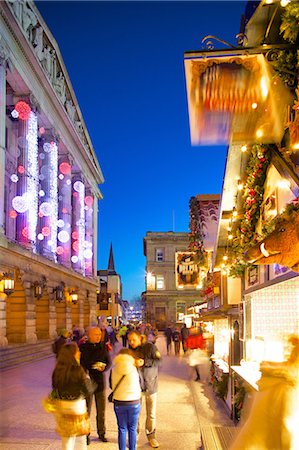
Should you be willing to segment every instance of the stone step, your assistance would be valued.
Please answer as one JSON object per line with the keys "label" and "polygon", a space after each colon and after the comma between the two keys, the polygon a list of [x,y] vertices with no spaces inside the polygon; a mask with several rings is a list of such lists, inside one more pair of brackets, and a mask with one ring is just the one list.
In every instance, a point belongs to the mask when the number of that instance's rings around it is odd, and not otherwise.
{"label": "stone step", "polygon": [[15,344],[0,348],[0,370],[5,370],[11,368],[37,360],[49,357],[53,355],[52,348],[51,346],[53,341],[51,340],[44,340],[33,344]]}

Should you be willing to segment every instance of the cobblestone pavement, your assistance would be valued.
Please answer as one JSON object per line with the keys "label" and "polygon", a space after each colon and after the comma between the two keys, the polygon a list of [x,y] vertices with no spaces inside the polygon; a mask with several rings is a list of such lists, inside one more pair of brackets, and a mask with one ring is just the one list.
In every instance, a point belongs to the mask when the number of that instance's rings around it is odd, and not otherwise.
{"label": "cobblestone pavement", "polygon": [[[163,361],[160,369],[157,414],[157,438],[160,443],[160,448],[166,450],[197,450],[200,445],[200,425],[233,426],[221,402],[215,398],[210,386],[205,383],[192,381],[190,371],[183,356],[166,356],[164,337],[160,336],[157,343],[163,357]],[[41,402],[50,390],[51,375],[55,361],[52,357],[0,373],[1,389],[0,445],[0,449],[7,450],[57,450],[61,449],[60,437],[56,435],[54,417],[43,410]],[[108,443],[102,443],[97,439],[94,406],[92,410],[92,422],[91,445],[86,447],[84,438],[77,438],[76,450],[92,450],[96,449],[117,450],[117,426],[112,404],[107,402],[106,423]],[[142,449],[150,449],[145,433],[141,430],[137,448]],[[142,408],[140,423],[143,429],[145,421],[145,412]],[[120,344],[116,352],[121,348]]]}

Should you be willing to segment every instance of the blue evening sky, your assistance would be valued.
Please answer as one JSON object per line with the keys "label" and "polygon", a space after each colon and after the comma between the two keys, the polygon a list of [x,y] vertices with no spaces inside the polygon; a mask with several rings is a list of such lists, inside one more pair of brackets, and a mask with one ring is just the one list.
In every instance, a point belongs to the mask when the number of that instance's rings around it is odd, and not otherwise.
{"label": "blue evening sky", "polygon": [[221,193],[226,153],[225,147],[191,147],[190,140],[183,60],[184,50],[201,50],[201,39],[209,33],[235,44],[235,35],[239,32],[240,18],[245,9],[245,1],[204,1],[102,2],[50,2],[36,3],[59,46],[105,178],[105,182],[101,187],[104,197],[99,206],[98,269],[107,269],[110,241],[113,245],[116,270],[121,276],[123,285],[123,298],[130,301],[145,290],[145,258],[143,254],[143,238],[147,231],[188,231],[188,199],[196,194]]}

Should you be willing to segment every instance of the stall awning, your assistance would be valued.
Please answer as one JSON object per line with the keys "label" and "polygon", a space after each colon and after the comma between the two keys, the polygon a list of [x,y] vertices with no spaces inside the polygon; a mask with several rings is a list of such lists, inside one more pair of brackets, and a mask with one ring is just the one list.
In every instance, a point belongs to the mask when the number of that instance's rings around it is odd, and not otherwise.
{"label": "stall awning", "polygon": [[220,56],[210,55],[207,52],[200,56],[185,54],[185,70],[187,90],[191,141],[193,145],[216,145],[233,143],[280,142],[283,136],[288,106],[292,104],[292,97],[263,54],[225,54]]}

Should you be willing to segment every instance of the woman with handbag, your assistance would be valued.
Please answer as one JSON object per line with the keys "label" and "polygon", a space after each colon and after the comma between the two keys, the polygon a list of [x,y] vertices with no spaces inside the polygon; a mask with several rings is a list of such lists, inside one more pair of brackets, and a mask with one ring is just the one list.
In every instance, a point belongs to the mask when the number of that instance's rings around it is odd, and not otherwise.
{"label": "woman with handbag", "polygon": [[114,404],[114,410],[116,415],[118,427],[118,442],[119,450],[126,450],[126,436],[128,431],[129,450],[136,450],[138,416],[140,412],[141,390],[139,378],[138,368],[145,362],[140,359],[137,360],[132,351],[128,349],[122,349],[115,358],[111,376],[111,383],[113,391],[112,395]]}
{"label": "woman with handbag", "polygon": [[80,365],[80,351],[76,342],[71,342],[61,347],[52,376],[52,389],[56,399],[54,413],[56,420],[56,430],[62,439],[62,450],[74,450],[75,444],[76,436],[81,436],[88,435],[90,431],[90,421],[86,405],[86,398],[89,394],[91,387],[90,380],[83,369]]}

